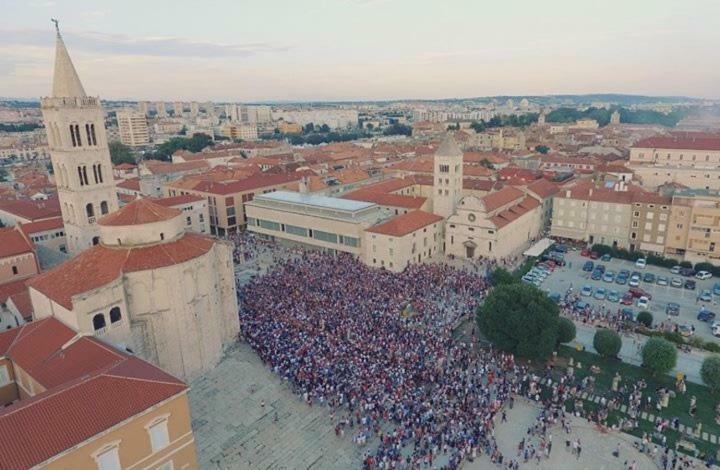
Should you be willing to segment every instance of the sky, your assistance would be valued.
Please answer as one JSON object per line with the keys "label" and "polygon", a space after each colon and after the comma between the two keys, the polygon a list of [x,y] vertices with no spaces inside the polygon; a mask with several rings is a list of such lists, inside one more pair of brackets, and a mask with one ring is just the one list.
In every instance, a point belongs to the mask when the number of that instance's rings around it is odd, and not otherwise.
{"label": "sky", "polygon": [[397,0],[113,0],[0,0],[0,96],[31,98],[50,94],[55,38],[51,17],[58,18],[63,37],[87,92],[106,99],[229,101],[248,102],[270,101],[431,99],[502,95],[605,93],[688,96],[720,99],[720,0]]}

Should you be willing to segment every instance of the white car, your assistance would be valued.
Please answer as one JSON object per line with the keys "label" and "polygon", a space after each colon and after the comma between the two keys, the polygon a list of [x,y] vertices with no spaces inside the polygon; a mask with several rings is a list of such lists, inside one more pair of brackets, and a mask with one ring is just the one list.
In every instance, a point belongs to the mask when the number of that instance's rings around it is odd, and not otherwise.
{"label": "white car", "polygon": [[640,279],[639,276],[635,275],[631,277],[628,283],[629,286],[632,287],[638,287],[640,283]]}
{"label": "white car", "polygon": [[718,337],[720,337],[720,325],[716,325],[714,324],[711,329],[713,336]]}
{"label": "white car", "polygon": [[637,268],[641,268],[642,269],[646,267],[647,263],[645,258],[640,258],[636,261],[635,265]]}
{"label": "white car", "polygon": [[649,301],[648,297],[644,296],[641,296],[637,301],[637,307],[640,309],[645,309],[645,310],[649,308]]}
{"label": "white car", "polygon": [[712,274],[710,272],[706,271],[700,271],[696,273],[696,278],[702,280],[710,279],[712,276]]}

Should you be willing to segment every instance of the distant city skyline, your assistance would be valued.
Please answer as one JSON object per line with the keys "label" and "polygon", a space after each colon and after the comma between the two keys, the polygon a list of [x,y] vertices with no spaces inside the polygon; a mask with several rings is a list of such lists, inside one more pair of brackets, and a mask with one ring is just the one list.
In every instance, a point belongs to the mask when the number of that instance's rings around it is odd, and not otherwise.
{"label": "distant city skyline", "polygon": [[65,42],[89,94],[107,99],[229,101],[331,101],[458,98],[479,96],[608,93],[686,96],[715,99],[719,98],[720,64],[713,60],[720,35],[713,22],[720,12],[720,4],[709,0],[682,2],[663,0],[611,1],[600,4],[564,0],[509,2],[489,5],[471,1],[349,0],[289,2],[218,1],[205,6],[181,2],[93,2],[40,0],[25,2],[6,0],[0,27],[0,96],[30,98],[49,95],[53,60],[54,28],[49,18],[58,18]]}

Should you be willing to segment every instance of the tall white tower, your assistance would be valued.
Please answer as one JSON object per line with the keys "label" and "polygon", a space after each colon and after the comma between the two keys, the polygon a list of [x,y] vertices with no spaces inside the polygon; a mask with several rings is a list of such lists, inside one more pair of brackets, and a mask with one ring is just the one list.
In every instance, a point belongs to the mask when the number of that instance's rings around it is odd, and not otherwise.
{"label": "tall white tower", "polygon": [[451,134],[447,135],[435,153],[434,160],[433,212],[438,215],[446,218],[454,213],[457,203],[462,196],[463,180],[463,152],[458,146]]}
{"label": "tall white tower", "polygon": [[57,34],[52,96],[41,98],[41,106],[66,234],[69,254],[75,254],[99,242],[99,229],[96,224],[96,219],[119,208],[104,123],[104,114],[99,97],[87,97],[58,30]]}

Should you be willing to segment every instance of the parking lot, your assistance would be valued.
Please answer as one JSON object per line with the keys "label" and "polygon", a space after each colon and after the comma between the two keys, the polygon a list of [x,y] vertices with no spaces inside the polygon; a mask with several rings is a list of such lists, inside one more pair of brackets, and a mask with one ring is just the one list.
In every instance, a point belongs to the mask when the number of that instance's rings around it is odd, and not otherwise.
{"label": "parking lot", "polygon": [[[720,313],[718,306],[719,296],[713,295],[710,302],[699,301],[699,296],[704,289],[712,292],[715,283],[720,281],[717,277],[704,280],[683,277],[678,274],[671,274],[669,269],[649,265],[643,269],[637,268],[633,262],[615,259],[608,261],[592,260],[595,265],[600,264],[604,265],[607,271],[612,271],[616,274],[623,269],[632,272],[637,271],[643,274],[650,272],[656,276],[665,276],[669,281],[667,287],[641,281],[638,287],[652,296],[648,309],[638,308],[636,298],[633,305],[622,305],[618,302],[611,302],[607,300],[598,300],[590,296],[583,296],[582,300],[598,309],[604,306],[607,311],[616,311],[622,308],[631,308],[635,314],[645,309],[653,313],[654,325],[667,320],[671,320],[679,325],[694,326],[696,335],[706,340],[713,339],[710,323],[697,320],[697,314],[703,306],[711,312]],[[583,271],[583,266],[590,258],[582,257],[579,251],[572,250],[565,254],[566,265],[554,271],[540,286],[545,291],[562,295],[572,286],[574,292],[579,293],[584,285],[592,286],[593,293],[599,288],[603,288],[607,291],[616,290],[621,298],[631,287],[627,284],[623,285],[591,279],[591,273]],[[697,285],[695,290],[671,286],[670,281],[674,278],[682,279],[683,282],[689,279],[694,280]],[[672,302],[680,306],[678,316],[667,316],[666,311],[667,304]]]}

